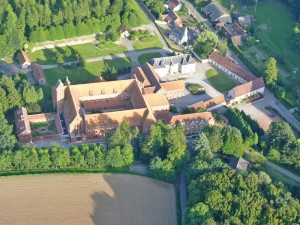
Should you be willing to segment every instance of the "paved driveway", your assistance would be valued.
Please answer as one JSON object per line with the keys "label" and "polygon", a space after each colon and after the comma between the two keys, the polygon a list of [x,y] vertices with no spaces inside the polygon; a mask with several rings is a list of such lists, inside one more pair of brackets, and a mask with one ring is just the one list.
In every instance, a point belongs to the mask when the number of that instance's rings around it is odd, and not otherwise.
{"label": "paved driveway", "polygon": [[265,131],[267,131],[271,123],[275,121],[281,121],[282,119],[277,115],[265,109],[265,108],[268,104],[267,100],[265,99],[261,99],[263,100],[258,100],[258,101],[251,104],[242,104],[236,105],[237,108],[244,111],[246,114],[250,115],[251,118],[257,121],[261,128]]}

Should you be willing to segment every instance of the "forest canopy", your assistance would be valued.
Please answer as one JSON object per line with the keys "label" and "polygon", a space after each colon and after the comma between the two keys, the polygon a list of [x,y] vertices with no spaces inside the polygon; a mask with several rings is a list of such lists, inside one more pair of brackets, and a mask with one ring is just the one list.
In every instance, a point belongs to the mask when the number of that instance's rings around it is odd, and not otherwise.
{"label": "forest canopy", "polygon": [[11,54],[15,51],[21,49],[26,41],[39,42],[49,40],[57,40],[82,35],[105,31],[116,32],[121,25],[128,27],[135,27],[147,22],[147,18],[134,0],[44,0],[37,1],[33,0],[0,0],[0,50],[1,48],[0,57]]}

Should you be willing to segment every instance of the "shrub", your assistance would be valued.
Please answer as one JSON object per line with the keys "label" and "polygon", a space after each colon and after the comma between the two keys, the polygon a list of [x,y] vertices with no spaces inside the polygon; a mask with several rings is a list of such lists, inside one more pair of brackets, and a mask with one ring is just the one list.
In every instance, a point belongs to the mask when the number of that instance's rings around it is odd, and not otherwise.
{"label": "shrub", "polygon": [[194,95],[198,95],[203,94],[205,93],[205,89],[199,84],[195,83],[191,83],[187,85],[187,90],[189,91]]}

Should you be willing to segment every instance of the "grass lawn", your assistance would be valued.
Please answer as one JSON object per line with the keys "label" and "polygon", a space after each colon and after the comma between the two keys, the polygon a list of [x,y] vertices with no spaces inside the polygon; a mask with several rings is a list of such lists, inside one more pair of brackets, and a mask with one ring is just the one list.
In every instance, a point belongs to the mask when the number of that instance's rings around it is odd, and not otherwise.
{"label": "grass lawn", "polygon": [[139,63],[142,64],[154,58],[162,57],[160,56],[162,55],[158,52],[154,52],[156,53],[149,53],[140,55],[138,58]]}
{"label": "grass lawn", "polygon": [[162,43],[156,34],[154,39],[153,37],[153,40],[148,41],[144,42],[139,40],[135,41],[134,40],[133,47],[136,50],[150,49],[155,48],[163,48],[163,44]]}
{"label": "grass lawn", "polygon": [[230,79],[225,75],[214,69],[211,69],[206,72],[206,76],[208,80],[212,85],[214,88],[220,92],[224,92],[229,90],[236,86],[236,83]]}
{"label": "grass lawn", "polygon": [[98,48],[91,43],[87,43],[87,44],[76,45],[72,46],[59,48],[47,49],[36,51],[32,53],[29,53],[29,56],[32,62],[35,62],[41,64],[55,64],[56,62],[56,56],[57,52],[58,52],[63,55],[66,49],[66,48],[70,48],[72,53],[73,54],[69,57],[65,57],[64,55],[64,61],[66,62],[76,60],[76,52],[80,54],[84,59],[91,58],[113,54],[118,54],[127,51],[126,47],[125,46],[117,45],[113,43],[108,46],[104,48]]}
{"label": "grass lawn", "polygon": [[[254,25],[256,29],[258,29],[257,35],[262,42],[261,45],[265,45],[260,50],[269,57],[275,57],[277,60],[280,67],[284,73],[291,75],[291,78],[280,77],[279,80],[283,83],[287,93],[284,101],[290,105],[284,105],[291,107],[297,107],[297,103],[295,94],[300,82],[300,53],[293,51],[290,42],[292,31],[296,24],[295,18],[292,12],[279,0],[265,0],[263,1],[258,1],[257,11],[255,13],[254,9],[242,10],[238,10],[242,13],[248,13],[253,15],[256,21]],[[292,71],[298,71],[294,76]],[[256,63],[252,64],[257,67]],[[258,68],[262,72],[262,68]],[[250,61],[255,61],[251,59]]]}
{"label": "grass lawn", "polygon": [[80,67],[73,69],[69,69],[59,68],[44,70],[47,79],[47,83],[51,86],[55,85],[58,79],[64,80],[67,75],[69,79],[72,84],[75,84],[91,82],[97,78],[99,76],[100,76],[104,69],[106,64],[110,67],[114,67],[117,71],[122,70],[122,69],[127,67],[131,67],[131,62],[130,58],[116,58],[118,59],[107,60],[89,63],[88,63],[86,68]]}

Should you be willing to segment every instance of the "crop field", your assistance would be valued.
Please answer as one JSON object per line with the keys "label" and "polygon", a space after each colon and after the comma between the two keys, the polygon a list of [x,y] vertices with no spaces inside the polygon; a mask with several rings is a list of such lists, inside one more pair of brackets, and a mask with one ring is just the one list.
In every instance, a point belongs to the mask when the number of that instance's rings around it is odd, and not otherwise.
{"label": "crop field", "polygon": [[7,224],[38,225],[42,224],[53,225],[61,224],[68,225],[88,225],[92,224],[103,225],[151,225],[155,224],[164,225],[176,225],[176,214],[175,191],[173,185],[167,183],[144,177],[125,174],[103,174],[75,175],[45,175],[0,177],[0,196],[1,200],[0,209],[0,224]]}

